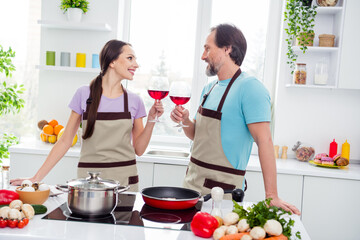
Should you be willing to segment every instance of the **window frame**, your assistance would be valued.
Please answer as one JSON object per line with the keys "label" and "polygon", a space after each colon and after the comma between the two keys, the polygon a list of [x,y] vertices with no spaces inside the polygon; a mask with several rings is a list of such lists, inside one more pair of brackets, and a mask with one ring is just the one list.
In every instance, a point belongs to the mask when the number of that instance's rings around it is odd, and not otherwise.
{"label": "window frame", "polygon": [[[197,18],[196,27],[194,62],[194,66],[192,86],[192,97],[189,111],[191,117],[195,115],[199,105],[201,93],[203,88],[209,79],[205,74],[206,64],[201,58],[203,51],[203,46],[211,28],[212,0],[198,0]],[[279,56],[281,16],[283,1],[269,0],[269,13],[267,30],[265,56],[263,83],[269,91],[273,104],[275,97],[275,93]],[[163,146],[190,147],[191,142],[186,136],[182,137],[153,135],[149,145]],[[119,38],[129,42],[130,36],[131,0],[122,0],[118,7],[122,9],[123,24],[119,24],[118,28],[121,35]],[[254,147],[253,152],[258,148]],[[127,86],[127,81],[124,85]]]}

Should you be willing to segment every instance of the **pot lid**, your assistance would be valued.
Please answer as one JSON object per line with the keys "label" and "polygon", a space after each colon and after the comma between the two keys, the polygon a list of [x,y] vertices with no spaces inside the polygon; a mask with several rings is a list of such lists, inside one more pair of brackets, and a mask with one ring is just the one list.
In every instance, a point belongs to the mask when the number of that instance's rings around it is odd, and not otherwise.
{"label": "pot lid", "polygon": [[90,176],[84,179],[76,179],[69,181],[68,182],[68,186],[81,189],[88,190],[103,190],[114,189],[120,186],[118,181],[103,179],[99,178],[100,172],[87,172]]}

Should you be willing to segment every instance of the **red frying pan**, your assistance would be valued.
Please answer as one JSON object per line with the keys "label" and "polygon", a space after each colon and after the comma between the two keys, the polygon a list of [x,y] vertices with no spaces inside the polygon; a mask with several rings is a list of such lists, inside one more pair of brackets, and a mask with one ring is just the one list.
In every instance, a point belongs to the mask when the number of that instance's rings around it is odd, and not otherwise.
{"label": "red frying pan", "polygon": [[[199,200],[203,198],[204,202],[211,198],[211,194],[208,194],[202,197],[201,197],[200,193],[194,190],[185,188],[175,187],[164,187],[152,187],[144,188],[141,192],[144,202],[148,205],[152,207],[163,209],[169,209],[173,210],[186,209],[194,207]],[[224,193],[233,193],[233,199],[234,197],[234,193],[242,195],[237,199],[240,203],[242,201],[244,194],[241,189],[236,189],[234,190],[224,190]]]}

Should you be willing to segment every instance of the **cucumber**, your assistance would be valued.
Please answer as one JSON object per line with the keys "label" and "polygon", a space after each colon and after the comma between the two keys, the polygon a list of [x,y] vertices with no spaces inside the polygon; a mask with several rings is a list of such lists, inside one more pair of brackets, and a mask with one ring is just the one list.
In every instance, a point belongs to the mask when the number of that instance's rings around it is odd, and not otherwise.
{"label": "cucumber", "polygon": [[43,214],[47,212],[47,207],[43,205],[37,204],[32,204],[30,205],[34,208],[35,214],[35,215],[39,214]]}

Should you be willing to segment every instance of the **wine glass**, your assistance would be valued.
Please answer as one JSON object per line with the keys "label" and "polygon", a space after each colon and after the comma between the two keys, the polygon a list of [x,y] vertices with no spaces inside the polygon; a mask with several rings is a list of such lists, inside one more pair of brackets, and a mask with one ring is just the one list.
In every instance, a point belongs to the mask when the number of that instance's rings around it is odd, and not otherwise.
{"label": "wine glass", "polygon": [[[170,97],[171,101],[175,103],[177,105],[183,105],[187,103],[190,99],[191,95],[191,90],[189,85],[184,81],[175,81],[177,82],[172,82],[170,89]],[[174,126],[177,127],[188,127],[188,126],[183,124],[181,120],[178,125]]]}
{"label": "wine glass", "polygon": [[[154,100],[159,101],[164,98],[169,94],[169,83],[167,77],[155,76],[150,79],[150,80],[148,88],[148,92],[151,98],[156,99]],[[154,120],[149,120],[149,122],[160,122],[159,118],[158,117],[156,113],[156,116]]]}

